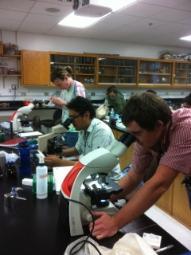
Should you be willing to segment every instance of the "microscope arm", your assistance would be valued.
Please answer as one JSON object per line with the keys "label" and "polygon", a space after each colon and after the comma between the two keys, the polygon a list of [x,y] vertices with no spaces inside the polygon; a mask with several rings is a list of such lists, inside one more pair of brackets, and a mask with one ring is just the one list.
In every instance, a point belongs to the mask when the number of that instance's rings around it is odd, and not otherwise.
{"label": "microscope arm", "polygon": [[21,128],[18,122],[18,118],[23,115],[25,114],[29,114],[32,110],[34,108],[34,104],[30,103],[26,106],[24,106],[20,108],[15,112],[13,114],[10,119],[10,121],[12,121],[13,128],[13,132],[15,132],[19,131],[20,127]]}

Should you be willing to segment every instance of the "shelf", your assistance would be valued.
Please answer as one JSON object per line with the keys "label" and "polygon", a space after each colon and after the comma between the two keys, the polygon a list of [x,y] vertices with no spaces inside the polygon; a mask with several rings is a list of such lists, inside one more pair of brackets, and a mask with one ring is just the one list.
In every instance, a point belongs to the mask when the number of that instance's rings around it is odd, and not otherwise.
{"label": "shelf", "polygon": [[139,72],[140,75],[153,75],[157,76],[155,75],[165,76],[169,76],[172,74],[170,73],[160,73],[150,72],[146,72],[142,73],[144,72]]}
{"label": "shelf", "polygon": [[1,55],[0,58],[20,58],[22,56],[20,55]]}
{"label": "shelf", "polygon": [[[137,84],[135,83],[115,83],[116,86],[123,86],[121,87],[126,86],[134,86]],[[112,83],[99,83],[99,86],[111,86]]]}
{"label": "shelf", "polygon": [[49,64],[54,65],[66,65],[64,66],[70,65],[74,65],[74,63],[72,62],[55,62],[53,61]]}
{"label": "shelf", "polygon": [[79,76],[77,75],[82,76],[94,76],[95,74],[90,73],[92,74],[86,73],[74,73],[74,75]]}
{"label": "shelf", "polygon": [[12,74],[8,75],[1,75],[0,73],[0,77],[21,77],[21,75],[20,74],[16,74],[10,75]]}
{"label": "shelf", "polygon": [[169,83],[140,83],[137,85],[144,86],[146,85],[151,86],[155,86],[153,87],[158,86],[171,86],[171,84]]}

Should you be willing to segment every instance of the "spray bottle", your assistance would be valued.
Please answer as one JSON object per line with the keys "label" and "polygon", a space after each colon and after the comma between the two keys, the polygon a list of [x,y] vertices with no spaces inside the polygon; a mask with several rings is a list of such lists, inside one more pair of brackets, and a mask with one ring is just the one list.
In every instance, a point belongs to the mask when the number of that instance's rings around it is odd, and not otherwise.
{"label": "spray bottle", "polygon": [[37,155],[39,159],[39,163],[36,168],[36,195],[37,199],[43,199],[47,198],[48,194],[48,168],[44,163],[44,156],[39,150]]}

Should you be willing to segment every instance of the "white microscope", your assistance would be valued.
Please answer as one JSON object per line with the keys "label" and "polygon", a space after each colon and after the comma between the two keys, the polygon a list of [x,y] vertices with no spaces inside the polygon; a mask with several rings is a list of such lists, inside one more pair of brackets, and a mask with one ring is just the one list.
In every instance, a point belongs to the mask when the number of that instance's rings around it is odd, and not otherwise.
{"label": "white microscope", "polygon": [[12,122],[12,128],[14,133],[21,132],[28,132],[33,131],[32,127],[30,126],[25,127],[21,125],[21,116],[26,115],[27,115],[31,112],[34,107],[34,104],[32,103],[30,103],[26,106],[24,106],[20,108],[15,112],[14,112],[12,116],[11,116],[9,121]]}
{"label": "white microscope", "polygon": [[[108,149],[102,148],[97,149],[89,153],[80,159],[80,161],[75,164],[64,180],[61,187],[61,196],[60,219],[63,224],[64,228],[69,228],[71,236],[76,236],[84,234],[83,226],[88,224],[92,219],[87,207],[90,211],[95,210],[100,210],[105,211],[111,214],[116,212],[116,210],[111,202],[108,204],[103,204],[103,207],[99,208],[100,202],[102,203],[102,194],[104,200],[108,198],[112,193],[116,193],[121,191],[120,187],[117,184],[113,187],[107,178],[107,174],[118,164],[118,157],[122,155],[127,149],[135,140],[135,137],[128,133],[126,133],[118,140],[120,141],[115,140]],[[102,176],[97,178],[96,175],[101,175]]]}

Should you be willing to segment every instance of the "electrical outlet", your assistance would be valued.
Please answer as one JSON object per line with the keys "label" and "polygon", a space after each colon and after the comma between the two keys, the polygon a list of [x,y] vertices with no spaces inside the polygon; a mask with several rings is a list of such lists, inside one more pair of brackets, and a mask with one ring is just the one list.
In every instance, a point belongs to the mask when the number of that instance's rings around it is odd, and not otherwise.
{"label": "electrical outlet", "polygon": [[17,85],[15,84],[11,84],[11,88],[12,90],[16,90],[17,89]]}
{"label": "electrical outlet", "polygon": [[44,96],[49,96],[49,92],[44,92]]}
{"label": "electrical outlet", "polygon": [[26,96],[26,92],[21,92],[21,96]]}

